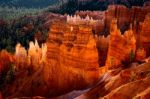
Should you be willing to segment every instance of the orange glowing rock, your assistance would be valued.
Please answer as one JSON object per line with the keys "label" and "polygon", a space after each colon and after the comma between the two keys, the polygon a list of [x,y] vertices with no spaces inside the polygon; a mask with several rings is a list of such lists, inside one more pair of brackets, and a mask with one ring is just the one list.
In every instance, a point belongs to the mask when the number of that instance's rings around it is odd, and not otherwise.
{"label": "orange glowing rock", "polygon": [[[47,45],[46,44],[42,44],[42,48],[39,47],[37,40],[35,40],[35,43],[31,42],[29,44],[29,49],[27,50],[19,44],[16,45],[16,49],[15,56],[16,60],[15,62],[18,68],[22,69],[26,68],[30,68],[31,64],[36,71],[39,67],[41,65],[39,64],[46,61],[46,60]],[[28,55],[27,53],[28,51]]]}
{"label": "orange glowing rock", "polygon": [[145,52],[144,48],[139,48],[138,50],[137,48],[136,55],[136,60],[139,61],[143,61],[146,57],[146,50]]}
{"label": "orange glowing rock", "polygon": [[150,14],[148,14],[145,19],[143,23],[142,22],[142,27],[140,35],[140,40],[141,46],[145,49],[146,53],[146,56],[149,56],[150,54],[150,49],[149,51],[150,43],[150,33],[149,35],[150,31],[150,27],[149,29],[150,21]]}
{"label": "orange glowing rock", "polygon": [[141,37],[142,42],[145,43],[143,42],[147,43],[145,42],[149,43],[150,41],[150,34],[149,36],[150,28],[149,29],[150,21],[150,15],[149,13],[146,17],[142,26]]}
{"label": "orange glowing rock", "polygon": [[15,57],[16,59],[15,63],[18,69],[21,68],[25,68],[23,67],[27,65],[27,50],[19,44],[17,44],[16,47]]}
{"label": "orange glowing rock", "polygon": [[[92,30],[89,26],[71,25],[59,22],[52,25],[47,42],[47,43],[42,45],[42,48],[40,48],[37,41],[29,43],[29,50],[25,50],[19,43],[16,47],[16,52],[15,56],[17,61],[16,62],[18,69],[17,69],[20,75],[17,75],[17,78],[14,83],[10,86],[6,86],[5,90],[1,92],[6,95],[6,91],[10,98],[14,97],[29,96],[37,96],[49,97],[56,96],[69,92],[73,90],[79,90],[84,89],[96,83],[99,77],[98,51],[97,50],[96,45],[96,41],[93,36],[92,34]],[[24,83],[19,83],[19,82],[23,82]],[[16,89],[16,91],[13,90]]]}
{"label": "orange glowing rock", "polygon": [[[107,72],[107,69],[118,69],[115,74],[110,72],[104,76],[103,81],[108,78],[108,79],[104,84],[100,86],[100,93],[104,94],[106,90],[107,91],[113,91],[107,97],[116,95],[113,90],[118,87],[129,82],[133,70],[137,73],[140,68],[141,71],[149,69],[149,59],[146,63],[144,70],[142,66],[137,69],[126,70],[121,72],[118,68],[122,66],[126,62],[132,62],[136,53],[136,60],[141,60],[145,58],[145,48],[136,50],[136,40],[133,33],[132,27],[122,35],[120,31],[117,26],[117,21],[119,20],[118,24],[121,25],[129,21],[129,16],[127,8],[120,6],[110,6],[106,12],[101,13],[105,15],[104,19],[97,20],[89,17],[83,18],[83,19],[79,16],[67,16],[67,22],[61,21],[57,21],[51,25],[48,38],[46,44],[42,44],[41,49],[36,39],[35,42],[30,42],[27,50],[18,43],[16,47],[16,52],[14,56],[11,55],[5,51],[0,52],[0,70],[2,70],[9,65],[14,62],[14,64],[17,68],[17,75],[15,81],[9,86],[6,85],[2,92],[3,96],[10,98],[28,96],[26,97],[39,96],[45,97],[47,98],[64,94],[74,90],[80,90],[88,88],[97,83],[100,75]],[[94,36],[93,33],[97,28],[94,26],[99,26],[100,23],[103,27],[99,31],[105,28],[108,28],[109,21],[117,15],[117,19],[112,21],[110,28],[110,34],[108,37],[100,36]],[[149,16],[143,24],[142,29],[141,36],[143,40],[142,43],[144,42],[149,43],[149,36],[147,36],[149,31],[148,27],[149,23]],[[131,93],[140,84],[135,84],[132,88]],[[122,88],[121,89],[124,94],[124,89],[126,90],[129,88]],[[150,80],[145,79],[144,82],[148,82],[148,85]],[[144,15],[139,16],[141,21]],[[99,68],[99,64],[101,66],[106,65],[105,67]],[[126,94],[130,96],[131,92]],[[117,75],[116,78],[112,76]],[[131,85],[128,83],[127,87]],[[135,63],[133,67],[136,67]],[[110,80],[109,82],[109,78],[113,78]],[[127,20],[124,18],[127,17]],[[139,93],[135,92],[134,94]],[[120,11],[123,10],[123,12]]]}
{"label": "orange glowing rock", "polygon": [[14,55],[12,55],[5,50],[2,50],[0,53],[0,73],[3,71],[7,71],[9,69],[10,65],[14,64],[14,62],[15,58],[12,56]]}
{"label": "orange glowing rock", "polygon": [[134,97],[135,99],[139,98],[144,99],[149,99],[150,97],[150,87],[149,87],[143,91],[139,93]]}
{"label": "orange glowing rock", "polygon": [[126,31],[124,35],[121,35],[121,33],[119,29],[118,31],[117,25],[117,21],[115,20],[113,20],[111,25],[110,36],[109,46],[107,58],[106,62],[106,66],[110,69],[111,68],[118,68],[118,66],[121,66],[122,62],[127,61],[131,60],[130,59],[130,55],[132,54],[135,55],[136,45],[136,40],[133,33],[132,29],[130,29],[127,31]]}
{"label": "orange glowing rock", "polygon": [[[77,10],[76,15],[78,15],[84,18],[88,15],[88,16],[93,18],[93,20],[100,20],[102,21],[98,22],[96,27],[92,29],[96,31],[96,34],[103,33],[105,31],[109,31],[111,22],[114,18],[116,18],[118,22],[118,26],[121,31],[125,31],[129,27],[130,23],[133,23],[134,21],[139,22],[143,22],[145,18],[145,17],[149,12],[150,14],[150,5],[146,5],[141,8],[142,7],[133,6],[135,7],[130,8],[130,9],[123,5],[109,5],[107,10],[105,11],[78,11]],[[138,31],[141,29],[137,28]],[[104,34],[107,35],[109,34]]]}

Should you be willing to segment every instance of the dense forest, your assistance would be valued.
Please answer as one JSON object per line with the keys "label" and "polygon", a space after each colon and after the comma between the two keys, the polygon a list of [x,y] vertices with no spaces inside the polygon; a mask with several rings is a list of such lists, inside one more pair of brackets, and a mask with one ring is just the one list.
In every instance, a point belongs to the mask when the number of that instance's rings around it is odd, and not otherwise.
{"label": "dense forest", "polygon": [[14,53],[16,44],[19,43],[27,48],[28,48],[29,41],[34,41],[35,39],[36,34],[39,34],[41,38],[42,43],[45,42],[45,41],[47,37],[47,33],[48,29],[47,28],[43,26],[44,21],[45,22],[44,18],[36,16],[29,17],[25,16],[23,17],[18,18],[20,19],[13,20],[9,22],[6,22],[2,20],[0,20],[0,50],[5,49],[9,51],[10,52]]}
{"label": "dense forest", "polygon": [[94,11],[95,10],[100,10],[102,11],[107,9],[108,5],[113,4],[118,4],[128,6],[126,7],[131,8],[133,6],[143,6],[145,2],[150,1],[148,0],[61,0],[61,6],[57,7],[57,9],[47,9],[51,12],[59,13],[64,14],[66,13],[73,14],[78,10],[80,11],[81,9],[81,11],[88,10]]}
{"label": "dense forest", "polygon": [[57,2],[59,0],[0,0],[0,6],[5,6],[14,7],[18,7],[21,8],[19,7],[30,8],[44,8],[53,4]]}
{"label": "dense forest", "polygon": [[130,8],[133,6],[143,6],[144,2],[146,2],[149,0],[1,0],[0,3],[0,19],[7,20],[8,20],[20,17],[27,15],[37,15],[38,13],[45,12],[51,12],[63,14],[67,13],[69,14],[73,14],[78,10],[92,10],[90,11],[97,10],[106,10],[108,6],[108,5],[113,4],[119,4],[124,5]]}
{"label": "dense forest", "polygon": [[51,12],[63,14],[67,13],[69,14],[73,14],[78,10],[106,10],[108,6],[108,5],[113,4],[119,4],[124,5],[130,8],[133,6],[143,6],[144,2],[150,1],[148,0],[0,0],[0,19],[3,19],[7,20],[20,17],[26,15],[33,15],[37,14],[41,12]]}

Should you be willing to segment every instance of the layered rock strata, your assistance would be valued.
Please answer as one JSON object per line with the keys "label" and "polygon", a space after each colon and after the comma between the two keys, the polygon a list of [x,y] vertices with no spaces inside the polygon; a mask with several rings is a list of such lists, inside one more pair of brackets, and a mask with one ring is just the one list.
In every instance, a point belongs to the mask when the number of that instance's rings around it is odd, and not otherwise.
{"label": "layered rock strata", "polygon": [[131,63],[134,59],[136,48],[136,40],[132,30],[132,28],[127,31],[126,31],[124,35],[121,35],[121,33],[119,29],[117,27],[117,20],[113,20],[111,24],[110,37],[108,51],[106,63],[105,65],[110,69],[111,68],[118,68],[118,65],[120,68],[120,65],[125,64],[123,63],[130,61]]}
{"label": "layered rock strata", "polygon": [[109,34],[110,26],[112,19],[116,18],[118,21],[117,23],[119,28],[120,28],[122,32],[123,32],[129,28],[131,22],[132,23],[136,22],[140,23],[138,22],[143,22],[145,18],[145,17],[149,12],[150,14],[150,7],[149,5],[145,5],[145,6],[141,8],[142,7],[136,7],[128,8],[122,5],[109,5],[107,10],[105,11],[78,11],[77,10],[76,15],[78,15],[82,17],[86,17],[88,14],[88,16],[93,18],[95,20],[104,20],[104,23],[99,23],[98,26],[101,26],[105,28],[101,28],[98,32],[95,33],[100,34],[105,34],[103,33],[104,31],[107,35]]}
{"label": "layered rock strata", "polygon": [[36,40],[34,44],[34,42],[30,42],[28,51],[26,51],[19,43],[16,47],[15,60],[13,64],[17,68],[14,68],[15,76],[15,80],[11,80],[11,86],[8,85],[10,84],[5,83],[3,87],[2,93],[3,97],[11,98],[16,97],[29,97],[36,96],[49,97],[61,95],[71,91],[74,90],[84,89],[89,87],[96,83],[99,77],[99,73],[98,54],[96,47],[96,42],[92,34],[92,29],[86,26],[82,26],[74,25],[71,26],[67,24],[62,23],[64,24],[58,23],[56,21],[56,23],[52,25],[47,42],[47,43],[42,45],[42,48],[40,48]]}
{"label": "layered rock strata", "polygon": [[148,14],[145,18],[144,23],[143,21],[142,26],[139,39],[140,40],[141,48],[142,46],[145,50],[148,57],[150,54],[150,33],[149,35],[150,31],[149,25],[150,23],[150,14]]}
{"label": "layered rock strata", "polygon": [[149,63],[144,63],[140,65],[136,63],[133,63],[133,64],[128,67],[130,68],[124,69],[118,69],[110,71],[103,75],[100,79],[101,79],[98,85],[86,93],[74,99],[76,99],[110,99],[114,99],[119,98],[117,99],[136,98],[134,99],[138,98],[147,99],[149,98],[149,84],[150,80],[149,75],[150,71],[149,69],[150,63],[148,62]]}

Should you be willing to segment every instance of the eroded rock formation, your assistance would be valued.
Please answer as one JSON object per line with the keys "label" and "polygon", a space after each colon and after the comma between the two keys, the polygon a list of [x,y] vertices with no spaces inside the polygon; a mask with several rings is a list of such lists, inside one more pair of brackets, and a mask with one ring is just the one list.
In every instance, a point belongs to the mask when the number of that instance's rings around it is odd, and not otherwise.
{"label": "eroded rock formation", "polygon": [[134,24],[132,23],[137,22],[143,22],[145,18],[145,17],[149,12],[150,14],[150,6],[148,5],[143,6],[142,8],[140,7],[136,7],[128,8],[122,5],[109,5],[107,10],[105,11],[78,11],[77,10],[76,15],[78,15],[85,18],[88,14],[88,16],[93,18],[95,20],[104,20],[104,23],[99,23],[98,26],[104,27],[102,28],[97,32],[95,33],[103,35],[108,35],[109,33],[111,21],[115,18],[116,18],[118,22],[117,21],[118,26],[122,33],[123,32],[129,29],[130,23]]}
{"label": "eroded rock formation", "polygon": [[149,51],[150,43],[150,34],[149,36],[150,30],[149,26],[150,22],[150,14],[148,14],[145,18],[144,22],[143,22],[141,31],[140,36],[140,40],[141,44],[140,42],[142,48],[143,47],[145,50],[148,57],[150,54],[150,49]]}
{"label": "eroded rock formation", "polygon": [[63,28],[61,23],[55,23],[51,28],[47,42],[47,43],[42,45],[42,48],[40,48],[36,40],[35,43],[31,42],[30,42],[28,51],[19,44],[16,47],[15,60],[16,61],[12,63],[16,66],[15,71],[16,75],[15,77],[15,81],[11,81],[11,86],[9,86],[9,84],[4,85],[3,88],[2,93],[4,97],[10,97],[8,98],[17,97],[24,97],[22,96],[30,97],[40,95],[38,96],[49,97],[60,95],[71,91],[74,90],[84,89],[89,87],[96,83],[99,77],[99,73],[98,54],[96,47],[96,42],[92,34],[92,29],[88,27],[84,26],[72,25],[72,26],[63,23]]}
{"label": "eroded rock formation", "polygon": [[[41,96],[47,98],[60,95],[65,94],[74,90],[80,90],[84,89],[91,88],[89,92],[83,95],[90,99],[97,99],[100,97],[104,97],[112,99],[116,97],[121,98],[125,97],[129,98],[136,97],[148,97],[149,93],[149,71],[150,59],[144,59],[149,56],[149,46],[150,48],[149,33],[150,15],[147,15],[145,21],[144,19],[145,15],[150,11],[148,6],[141,8],[134,7],[130,10],[123,6],[109,6],[108,10],[103,12],[88,12],[90,11],[82,12],[76,12],[82,16],[66,16],[67,20],[64,16],[54,15],[45,17],[48,18],[60,17],[57,19],[63,19],[63,21],[60,20],[52,22],[44,23],[49,26],[50,24],[50,29],[48,38],[45,45],[44,43],[40,48],[37,41],[29,43],[29,49],[26,49],[19,44],[16,46],[16,50],[15,55],[11,55],[5,51],[0,52],[0,73],[6,70],[6,81],[2,82],[2,86],[0,86],[4,90],[0,90],[4,98],[25,97]],[[110,35],[106,37],[105,36],[95,35],[100,32],[107,32],[102,31],[106,29],[110,30]],[[123,34],[120,29],[124,28],[131,23],[135,23]],[[143,24],[135,24],[142,21],[144,20]],[[96,15],[101,13],[102,14],[96,17]],[[135,61],[139,63],[131,63]],[[117,18],[116,19],[112,21],[113,18]],[[143,45],[140,47],[136,45]],[[127,91],[131,88],[129,93]],[[135,91],[138,87],[140,89]],[[140,63],[144,63],[144,64],[140,65]],[[96,87],[92,87],[96,84]],[[141,84],[141,87],[137,86]],[[38,34],[36,37],[39,38]],[[12,75],[10,74],[15,73]]]}
{"label": "eroded rock formation", "polygon": [[67,23],[75,25],[90,25],[91,26],[93,31],[91,31],[95,34],[97,34],[103,31],[104,29],[104,19],[103,18],[101,19],[92,19],[94,18],[90,16],[90,18],[88,15],[84,18],[85,17],[81,18],[83,17],[78,15],[71,16],[67,15]]}
{"label": "eroded rock formation", "polygon": [[99,65],[101,66],[105,66],[105,64],[107,57],[108,50],[109,46],[109,42],[110,36],[104,37],[106,36],[97,36],[96,34],[95,38],[97,43],[97,47],[99,56]]}
{"label": "eroded rock formation", "polygon": [[[98,78],[98,66],[99,68],[98,61],[98,53],[96,47],[96,42],[92,35],[92,29],[88,27],[80,25],[81,26],[75,25],[63,24],[63,25],[60,23],[55,23],[52,27],[50,33],[47,45],[48,45],[48,58],[51,60],[55,60],[58,67],[68,68],[69,69],[75,73],[74,76],[78,76],[77,75],[80,77],[80,75],[78,75],[79,71],[82,75],[81,78],[79,78],[77,77],[78,80],[85,79],[86,81],[83,80],[84,83],[85,81],[84,85],[80,85],[80,87],[83,86],[88,85],[85,83],[89,83],[89,84],[94,81]],[[75,81],[73,82],[76,87],[77,82]],[[82,78],[83,76],[84,75],[85,75],[84,78]],[[76,74],[75,72],[76,70]],[[86,82],[87,81],[89,82]]]}
{"label": "eroded rock formation", "polygon": [[113,99],[120,98],[118,99],[131,98],[139,97],[141,98],[148,99],[149,97],[149,92],[148,90],[150,78],[149,77],[149,72],[150,74],[149,68],[150,64],[149,62],[140,65],[136,63],[134,63],[131,65],[126,69],[119,69],[113,70],[108,72],[102,76],[100,81],[98,85],[86,93],[74,99],[98,99],[102,98]]}
{"label": "eroded rock formation", "polygon": [[119,29],[117,27],[117,20],[113,20],[111,24],[110,37],[107,58],[106,62],[106,66],[110,69],[111,68],[118,68],[119,65],[119,68],[121,64],[122,66],[123,62],[132,61],[134,60],[134,57],[136,49],[136,40],[132,30],[132,28],[127,31],[126,31],[124,35],[121,35],[121,33]]}

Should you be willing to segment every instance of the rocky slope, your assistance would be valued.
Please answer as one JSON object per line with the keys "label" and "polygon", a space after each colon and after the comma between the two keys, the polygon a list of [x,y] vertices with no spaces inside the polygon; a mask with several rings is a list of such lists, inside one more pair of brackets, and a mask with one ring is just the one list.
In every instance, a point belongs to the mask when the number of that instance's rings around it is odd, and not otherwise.
{"label": "rocky slope", "polygon": [[[108,11],[110,14],[107,19],[112,20],[109,27],[110,35],[106,37],[97,35],[93,31],[98,29],[94,27],[99,23],[102,23],[107,21],[97,20],[90,17],[82,18],[79,16],[66,16],[66,21],[64,16],[54,15],[44,17],[48,19],[53,19],[56,21],[51,21],[44,25],[50,25],[49,34],[46,43],[39,46],[37,40],[29,43],[29,49],[26,49],[19,44],[16,45],[16,51],[14,55],[11,54],[6,51],[0,52],[0,72],[1,76],[0,81],[0,89],[1,93],[4,98],[27,97],[27,98],[31,97],[40,98],[40,97],[58,99],[72,99],[76,97],[78,99],[93,99],[106,98],[110,99],[115,98],[124,99],[140,97],[145,98],[143,97],[149,98],[149,92],[150,80],[149,76],[150,72],[150,61],[149,56],[150,38],[148,33],[150,32],[148,27],[150,23],[150,16],[149,14],[141,16],[141,21],[138,22],[145,22],[136,25],[140,27],[136,32],[135,24],[130,25],[130,28],[122,35],[120,28],[117,23],[122,22],[121,18],[125,20],[126,14],[122,16],[117,17],[113,21],[110,15],[116,13],[112,11]],[[112,10],[118,6],[110,6]],[[125,8],[119,6],[119,9]],[[55,96],[61,96],[56,98]],[[127,21],[130,22],[128,18]],[[53,17],[57,16],[57,18]],[[38,37],[38,35],[34,37]]]}
{"label": "rocky slope", "polygon": [[107,58],[105,66],[109,67],[107,68],[109,69],[114,68],[118,68],[119,65],[119,68],[121,64],[122,65],[128,62],[128,61],[131,62],[134,60],[134,57],[136,49],[136,40],[132,30],[132,28],[127,31],[126,31],[124,35],[121,35],[120,29],[119,31],[117,27],[117,22],[118,21],[114,20],[111,25],[110,33],[110,37],[108,51]]}
{"label": "rocky slope", "polygon": [[[28,97],[35,96],[39,95],[45,97],[50,97],[60,95],[76,89],[76,90],[88,88],[89,87],[96,83],[99,77],[99,76],[98,53],[96,47],[96,42],[92,35],[92,31],[91,28],[84,26],[71,26],[67,24],[61,23],[60,22],[52,25],[46,45],[44,44],[43,43],[42,48],[40,48],[36,40],[34,45],[34,43],[30,41],[30,46],[28,52],[22,47],[18,44],[16,47],[16,53],[13,65],[15,65],[15,81],[10,82],[11,86],[7,83],[4,84],[3,87],[2,93],[4,97],[10,97],[8,98],[17,97],[21,97],[25,96]],[[80,80],[80,84],[78,83]]]}
{"label": "rocky slope", "polygon": [[149,91],[148,93],[149,81],[150,81],[149,74],[150,73],[149,70],[150,63],[149,62],[140,65],[136,63],[135,63],[131,65],[126,69],[118,69],[110,71],[102,76],[99,83],[88,92],[76,98],[77,99],[97,99],[101,98],[112,99],[127,99],[137,97],[146,97],[144,98],[139,98],[142,99],[148,99],[149,96],[148,95]]}

